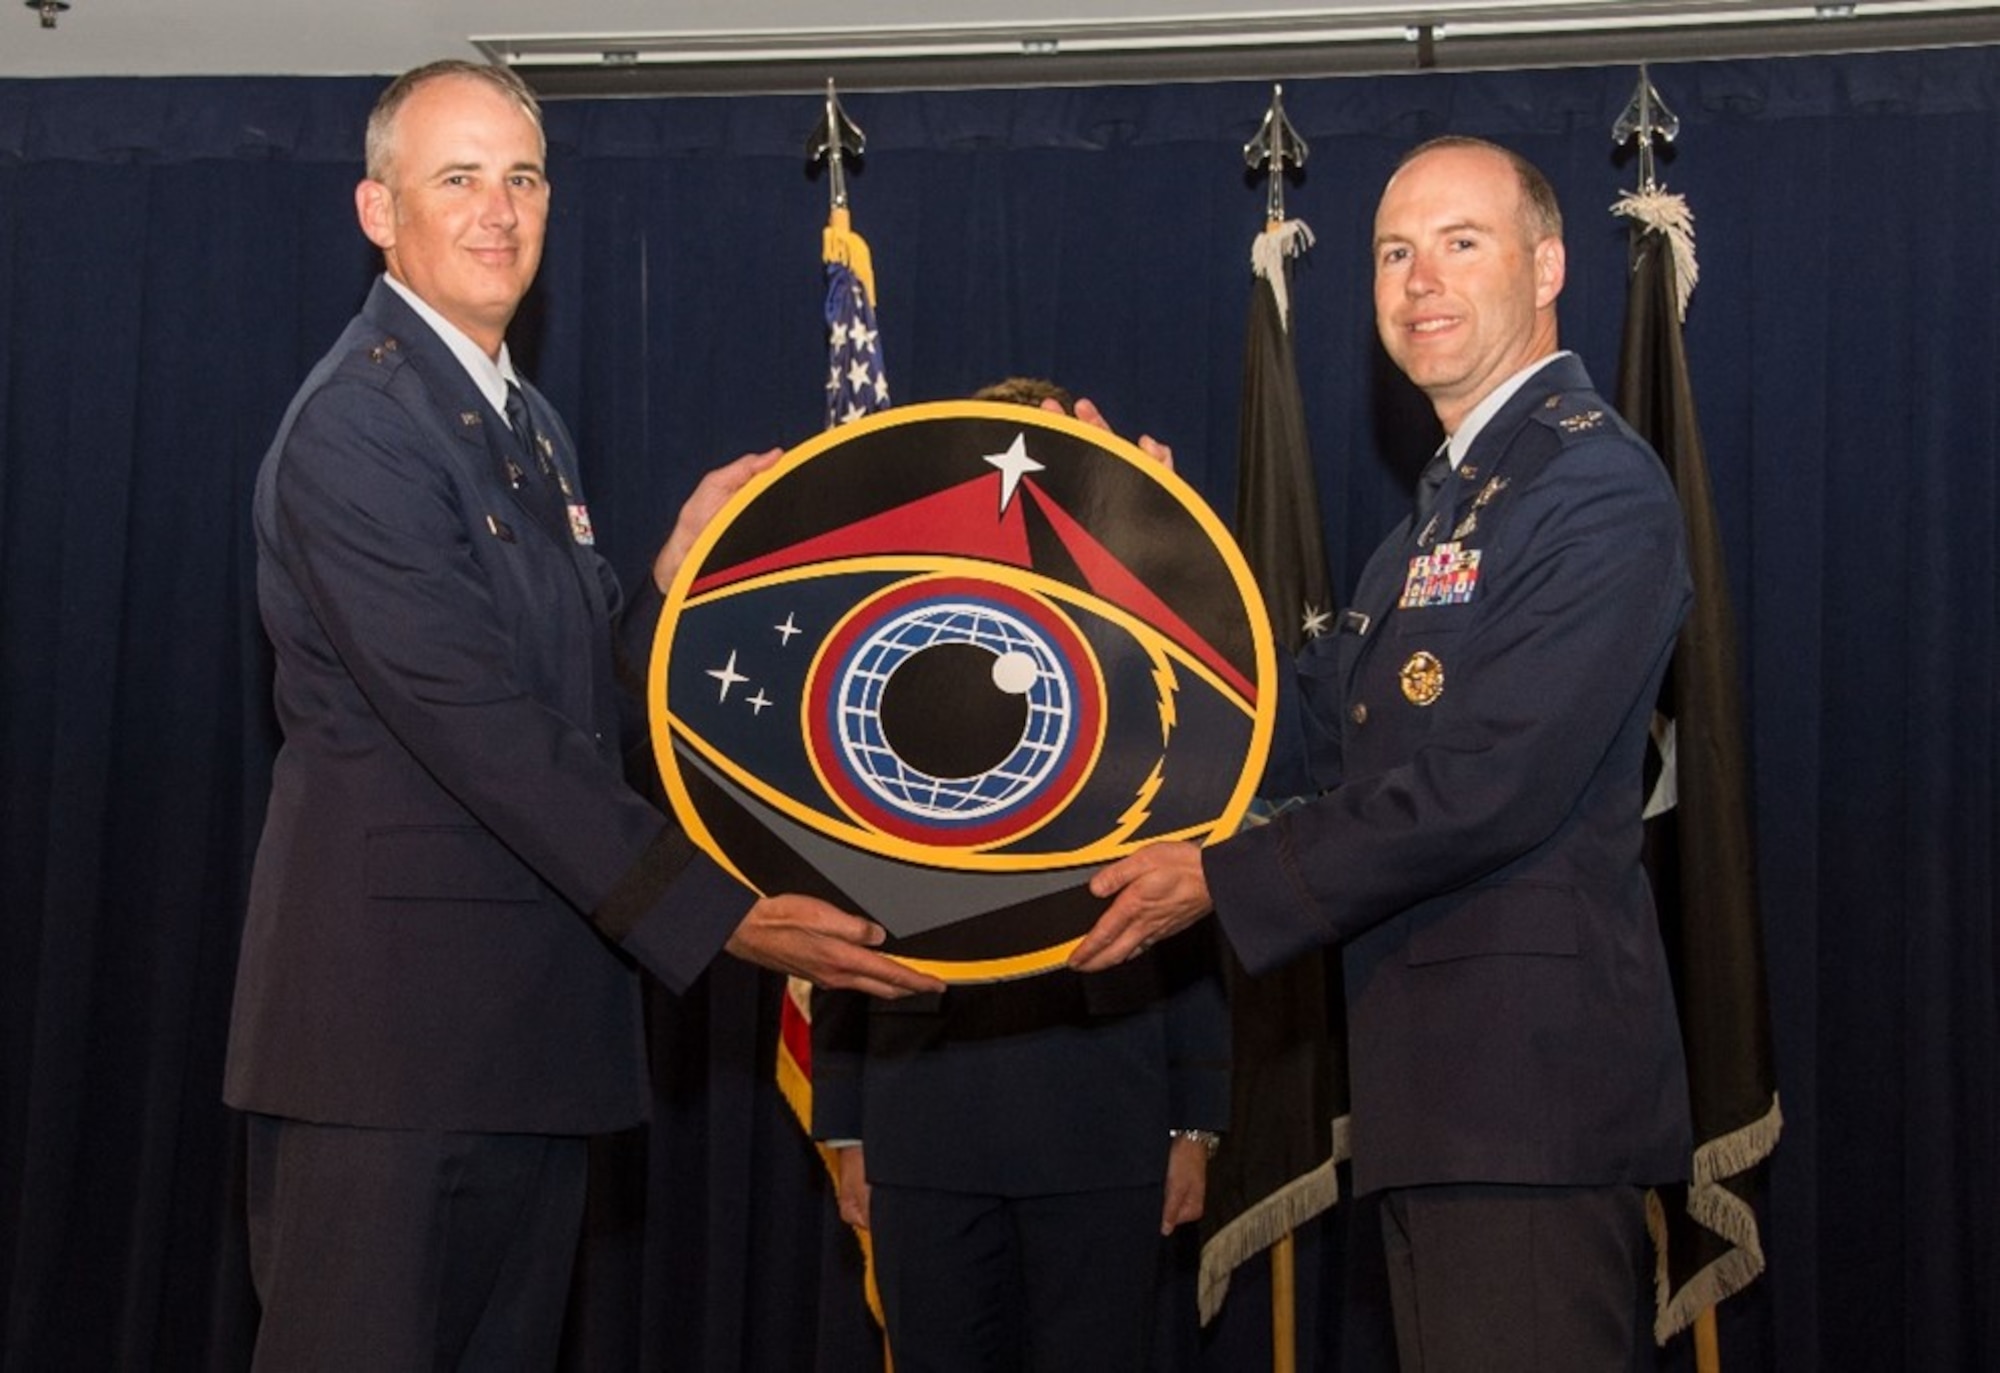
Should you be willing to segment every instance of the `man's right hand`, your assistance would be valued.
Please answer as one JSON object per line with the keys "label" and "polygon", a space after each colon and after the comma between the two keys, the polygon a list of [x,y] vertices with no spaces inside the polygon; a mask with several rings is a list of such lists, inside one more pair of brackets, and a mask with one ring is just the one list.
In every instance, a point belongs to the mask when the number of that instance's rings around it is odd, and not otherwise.
{"label": "man's right hand", "polygon": [[942,981],[912,969],[873,950],[887,938],[880,926],[812,897],[786,894],[763,897],[751,909],[725,946],[735,956],[777,972],[806,979],[819,986],[857,991],[888,999],[946,989]]}

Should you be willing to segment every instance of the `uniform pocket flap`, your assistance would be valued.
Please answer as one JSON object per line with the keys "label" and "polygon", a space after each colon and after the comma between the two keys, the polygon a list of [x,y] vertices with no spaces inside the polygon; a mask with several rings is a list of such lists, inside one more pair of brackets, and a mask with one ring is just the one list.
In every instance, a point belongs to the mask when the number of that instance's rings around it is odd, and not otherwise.
{"label": "uniform pocket flap", "polygon": [[1505,955],[1573,956],[1578,955],[1579,899],[1572,888],[1547,884],[1511,884],[1478,890],[1439,909],[1415,915],[1407,944],[1406,963],[1415,966],[1474,957]]}

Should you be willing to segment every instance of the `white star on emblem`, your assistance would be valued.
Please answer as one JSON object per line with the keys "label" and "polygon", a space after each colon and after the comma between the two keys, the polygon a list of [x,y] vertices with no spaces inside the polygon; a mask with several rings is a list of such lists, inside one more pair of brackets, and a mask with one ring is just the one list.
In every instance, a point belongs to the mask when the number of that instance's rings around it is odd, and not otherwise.
{"label": "white star on emblem", "polygon": [[722,683],[718,701],[726,701],[729,690],[733,685],[750,680],[736,671],[737,655],[733,649],[727,662],[722,668],[708,670],[706,674]]}
{"label": "white star on emblem", "polygon": [[763,708],[773,704],[760,688],[746,701],[753,706],[753,715],[760,715]]}
{"label": "white star on emblem", "polygon": [[790,638],[803,631],[795,624],[795,615],[789,612],[786,619],[783,623],[772,627],[781,634],[781,646],[788,646]]}
{"label": "white star on emblem", "polygon": [[1331,613],[1307,602],[1302,621],[1302,631],[1307,638],[1316,638],[1327,632],[1331,622]]}
{"label": "white star on emblem", "polygon": [[985,456],[984,461],[999,470],[1003,477],[999,508],[1002,515],[1014,499],[1020,480],[1029,472],[1045,470],[1045,466],[1028,456],[1025,449],[1025,432],[1019,432],[1006,452]]}

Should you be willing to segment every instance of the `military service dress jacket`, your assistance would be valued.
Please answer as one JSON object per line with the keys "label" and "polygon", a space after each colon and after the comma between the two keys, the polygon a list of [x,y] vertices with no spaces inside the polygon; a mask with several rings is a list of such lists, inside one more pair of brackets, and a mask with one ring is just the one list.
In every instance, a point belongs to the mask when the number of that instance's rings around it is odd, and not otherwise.
{"label": "military service dress jacket", "polygon": [[1668,972],[1640,850],[1642,771],[1652,710],[1691,592],[1678,501],[1661,463],[1596,392],[1579,361],[1561,354],[1533,375],[1478,434],[1429,515],[1405,521],[1371,557],[1337,632],[1312,642],[1298,660],[1289,760],[1310,773],[1267,782],[1271,795],[1327,788],[1315,801],[1205,852],[1206,875],[1225,934],[1254,972],[1320,944],[1342,945],[1349,1026],[1353,1151],[1357,1189],[1468,1182],[1567,1185],[1651,1184],[1686,1177],[1691,1145],[1683,1059]]}
{"label": "military service dress jacket", "polygon": [[[622,1128],[644,1117],[647,1099],[635,958],[679,989],[720,949],[751,900],[622,780],[621,699],[613,668],[621,598],[616,579],[592,545],[570,438],[551,408],[529,388],[530,437],[520,442],[434,330],[381,281],[293,402],[259,472],[254,507],[260,612],[275,651],[275,707],[284,735],[255,866],[233,1010],[224,1095],[242,1109],[320,1122],[397,1128],[582,1134]],[[658,607],[655,597],[628,624],[638,653]]]}

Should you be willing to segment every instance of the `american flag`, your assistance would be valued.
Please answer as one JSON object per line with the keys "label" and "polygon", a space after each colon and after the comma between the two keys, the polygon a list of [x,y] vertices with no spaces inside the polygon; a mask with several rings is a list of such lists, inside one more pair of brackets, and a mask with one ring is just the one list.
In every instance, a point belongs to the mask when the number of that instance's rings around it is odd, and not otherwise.
{"label": "american flag", "polygon": [[[867,260],[865,243],[858,254],[851,253],[851,245],[861,243],[859,236],[849,232],[840,236],[847,251],[836,257],[830,250],[826,260],[827,293],[824,311],[828,329],[828,373],[826,383],[826,428],[835,427],[887,407],[891,399],[883,363],[871,281],[850,264],[857,261],[865,267]],[[834,236],[829,234],[829,249]]]}

